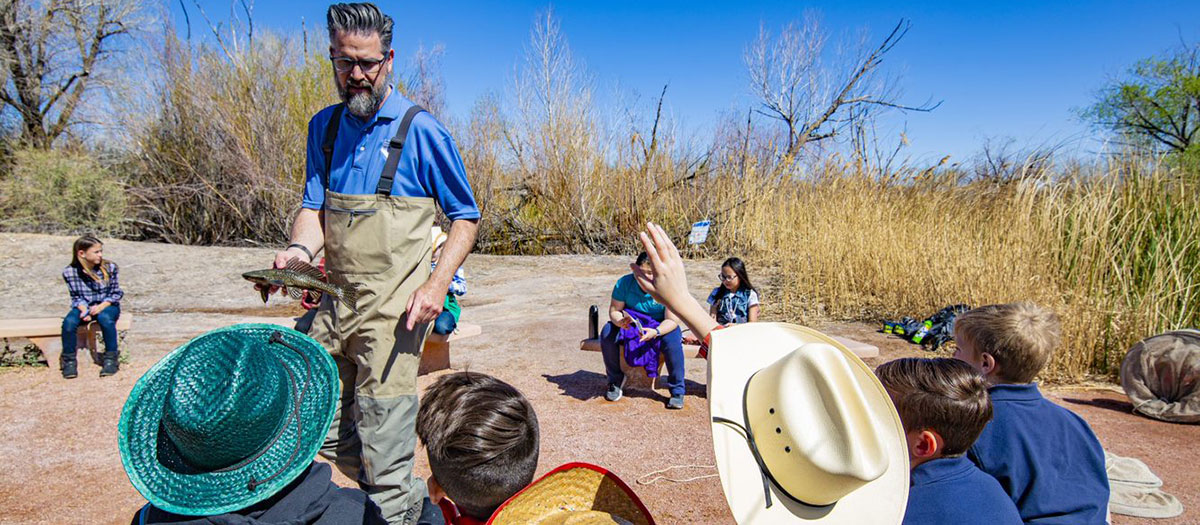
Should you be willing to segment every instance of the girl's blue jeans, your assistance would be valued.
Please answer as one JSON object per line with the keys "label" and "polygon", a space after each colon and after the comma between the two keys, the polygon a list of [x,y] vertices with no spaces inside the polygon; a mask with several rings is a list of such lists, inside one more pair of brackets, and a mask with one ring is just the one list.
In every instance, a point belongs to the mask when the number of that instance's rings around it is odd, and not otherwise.
{"label": "girl's blue jeans", "polygon": [[[683,395],[685,391],[685,359],[683,354],[681,330],[677,328],[671,332],[662,335],[665,361],[667,372],[667,385],[671,395]],[[621,330],[609,321],[600,333],[600,341],[606,372],[607,380],[610,385],[621,385],[624,380],[624,374],[621,369],[621,356],[622,348],[617,341],[617,337]]]}
{"label": "girl's blue jeans", "polygon": [[[113,303],[91,319],[99,323],[105,345],[105,357],[118,357],[118,342],[116,322],[120,314],[120,308],[119,303]],[[72,308],[63,320],[61,337],[63,350],[61,355],[65,358],[75,358],[77,343],[77,330],[82,323],[82,316],[78,308]]]}

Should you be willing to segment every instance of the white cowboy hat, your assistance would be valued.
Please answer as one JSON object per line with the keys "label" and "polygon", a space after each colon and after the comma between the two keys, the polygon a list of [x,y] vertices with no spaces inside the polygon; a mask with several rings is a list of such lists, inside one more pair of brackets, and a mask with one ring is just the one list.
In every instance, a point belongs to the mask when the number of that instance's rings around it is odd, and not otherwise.
{"label": "white cowboy hat", "polygon": [[838,524],[899,524],[904,516],[909,484],[909,464],[904,430],[898,415],[885,389],[868,366],[841,344],[815,330],[785,323],[749,323],[711,332],[708,389],[716,463],[726,498],[735,520],[741,524],[805,523]]}

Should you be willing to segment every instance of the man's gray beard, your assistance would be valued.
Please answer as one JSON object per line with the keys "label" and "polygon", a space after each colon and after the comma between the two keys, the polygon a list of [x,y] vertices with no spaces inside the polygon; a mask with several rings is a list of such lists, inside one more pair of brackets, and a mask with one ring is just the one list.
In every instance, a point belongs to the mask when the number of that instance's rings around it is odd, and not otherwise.
{"label": "man's gray beard", "polygon": [[340,98],[346,103],[348,111],[353,115],[360,118],[365,119],[369,118],[377,112],[381,105],[387,89],[386,84],[378,89],[373,85],[367,93],[361,93],[350,96],[348,94],[348,88],[338,87]]}

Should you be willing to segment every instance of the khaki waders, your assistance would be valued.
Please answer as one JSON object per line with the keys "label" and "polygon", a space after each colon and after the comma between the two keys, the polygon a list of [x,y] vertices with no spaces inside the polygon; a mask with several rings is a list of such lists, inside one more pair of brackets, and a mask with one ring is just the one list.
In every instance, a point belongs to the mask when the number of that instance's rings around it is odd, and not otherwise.
{"label": "khaki waders", "polygon": [[[425,484],[413,480],[412,471],[416,441],[415,424],[418,407],[416,378],[422,346],[431,324],[418,324],[413,332],[405,329],[407,300],[430,276],[431,241],[429,233],[435,217],[434,199],[390,195],[395,170],[411,118],[421,109],[417,106],[406,115],[390,146],[388,159],[376,195],[345,195],[326,190],[324,226],[327,271],[333,281],[360,284],[357,314],[325,295],[309,334],[329,350],[338,367],[342,399],[320,455],[333,460],[341,471],[359,482],[391,524],[412,524],[419,515],[425,492]],[[326,189],[335,131],[344,106],[338,106],[326,132]]]}

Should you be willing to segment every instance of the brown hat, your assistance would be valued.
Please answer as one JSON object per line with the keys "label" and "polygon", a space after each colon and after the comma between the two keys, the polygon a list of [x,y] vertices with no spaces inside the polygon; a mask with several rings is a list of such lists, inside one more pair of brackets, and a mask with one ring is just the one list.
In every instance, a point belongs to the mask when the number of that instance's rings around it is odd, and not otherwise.
{"label": "brown hat", "polygon": [[605,524],[654,525],[654,521],[646,507],[626,484],[614,474],[600,467],[585,463],[568,463],[554,469],[507,500],[494,512],[488,524],[596,525]]}

